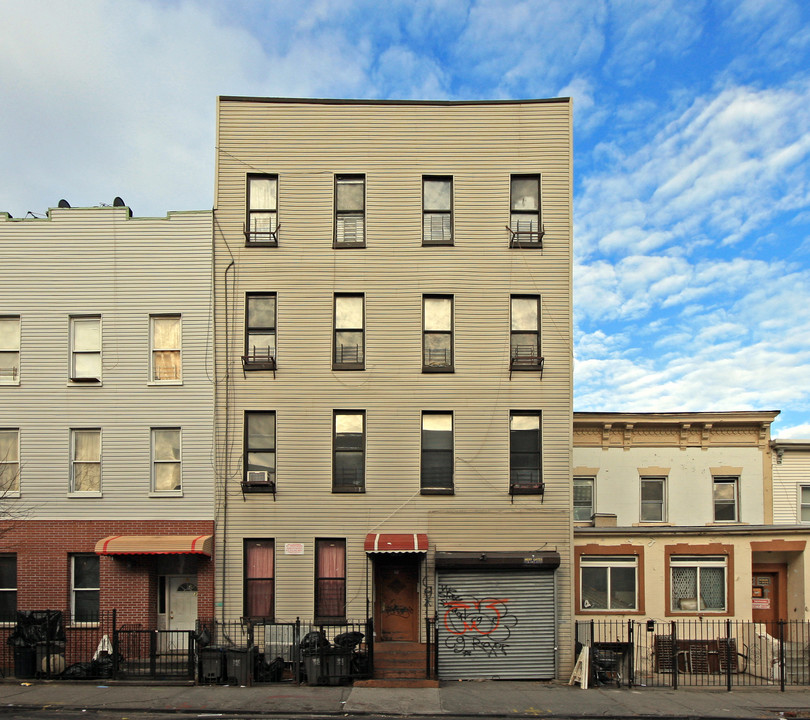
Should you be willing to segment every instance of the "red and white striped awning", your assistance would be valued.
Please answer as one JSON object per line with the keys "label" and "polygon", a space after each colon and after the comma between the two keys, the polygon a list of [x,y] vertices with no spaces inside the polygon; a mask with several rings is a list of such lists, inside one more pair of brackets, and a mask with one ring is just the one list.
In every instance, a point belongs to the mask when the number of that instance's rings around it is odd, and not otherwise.
{"label": "red and white striped awning", "polygon": [[414,533],[369,533],[366,537],[364,548],[367,553],[425,553],[428,549],[428,534]]}
{"label": "red and white striped awning", "polygon": [[158,536],[119,535],[109,536],[98,541],[95,546],[95,553],[101,555],[175,554],[199,554],[211,556],[213,551],[213,535],[180,535]]}

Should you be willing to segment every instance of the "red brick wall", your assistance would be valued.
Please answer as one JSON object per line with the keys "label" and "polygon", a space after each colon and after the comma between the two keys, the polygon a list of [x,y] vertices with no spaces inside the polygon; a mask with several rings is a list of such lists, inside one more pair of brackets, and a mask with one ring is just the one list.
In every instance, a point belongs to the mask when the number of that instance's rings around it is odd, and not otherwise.
{"label": "red brick wall", "polygon": [[[198,535],[215,533],[212,521],[159,521],[147,520],[125,521],[90,521],[76,520],[54,521],[22,520],[0,526],[0,552],[17,553],[17,608],[34,610],[57,609],[66,611],[70,610],[70,555],[74,553],[93,553],[97,541],[110,535]],[[157,612],[158,564],[160,555],[128,555],[124,556],[100,556],[100,610],[104,612],[117,609],[117,623],[140,623],[146,628],[156,628]],[[206,618],[214,616],[214,559],[200,554],[196,556],[198,592],[198,617]]]}

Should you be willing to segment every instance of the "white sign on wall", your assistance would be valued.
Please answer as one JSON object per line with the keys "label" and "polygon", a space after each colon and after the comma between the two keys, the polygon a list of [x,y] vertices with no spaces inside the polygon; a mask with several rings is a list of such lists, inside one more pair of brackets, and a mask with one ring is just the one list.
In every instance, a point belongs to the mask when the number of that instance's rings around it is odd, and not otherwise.
{"label": "white sign on wall", "polygon": [[285,555],[303,555],[305,548],[303,543],[286,543],[284,546],[284,551]]}

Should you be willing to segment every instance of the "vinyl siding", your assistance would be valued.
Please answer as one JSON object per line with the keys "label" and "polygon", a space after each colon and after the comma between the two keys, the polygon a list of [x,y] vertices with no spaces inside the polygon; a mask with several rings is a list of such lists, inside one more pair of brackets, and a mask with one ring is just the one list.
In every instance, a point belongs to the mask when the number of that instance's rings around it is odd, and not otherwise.
{"label": "vinyl siding", "polygon": [[774,523],[794,523],[800,522],[799,505],[799,486],[804,485],[810,485],[810,447],[806,444],[796,448],[785,447],[780,463],[777,449],[773,454],[774,512]]}
{"label": "vinyl siding", "polygon": [[[367,532],[428,532],[431,548],[427,565],[432,583],[432,552],[455,549],[559,550],[564,562],[558,573],[559,617],[565,618],[560,647],[570,648],[569,598],[571,398],[571,119],[569,102],[446,105],[281,103],[220,99],[215,237],[217,419],[216,462],[220,508],[218,523],[221,615],[232,618],[242,615],[242,539],[276,539],[276,618],[312,617],[315,538],[347,538],[348,617],[365,618],[369,566],[362,544]],[[545,496],[509,496],[509,410],[541,410]],[[243,417],[246,410],[276,411],[277,495],[241,494]],[[331,493],[332,413],[336,408],[366,411],[366,493]],[[454,413],[454,496],[420,495],[421,414],[424,410]],[[247,292],[277,292],[277,372],[241,372]],[[542,218],[546,231],[543,250],[508,248],[510,173],[542,174]],[[453,295],[455,373],[422,374],[422,294]],[[331,370],[333,294],[365,294],[365,371]],[[247,172],[279,175],[279,247],[244,247],[245,185]],[[511,294],[536,294],[542,297],[541,339],[545,372],[509,372]],[[334,174],[366,175],[366,247],[332,249]],[[454,247],[422,247],[422,175],[453,176]],[[284,555],[284,543],[303,542],[305,555]]]}
{"label": "vinyl siding", "polygon": [[[213,519],[213,473],[211,465],[213,394],[209,328],[211,240],[211,212],[171,213],[165,218],[130,218],[126,208],[51,209],[48,219],[12,220],[0,215],[0,243],[6,280],[0,288],[0,313],[21,315],[20,386],[0,385],[0,427],[20,427],[21,497],[18,503],[30,519]],[[182,318],[182,385],[149,385],[150,314],[180,314]],[[150,428],[181,427],[183,497],[150,497]],[[100,315],[102,338],[102,382],[98,384],[71,383],[68,379],[70,345],[69,317],[83,314]],[[68,497],[71,428],[101,428],[102,497]]]}

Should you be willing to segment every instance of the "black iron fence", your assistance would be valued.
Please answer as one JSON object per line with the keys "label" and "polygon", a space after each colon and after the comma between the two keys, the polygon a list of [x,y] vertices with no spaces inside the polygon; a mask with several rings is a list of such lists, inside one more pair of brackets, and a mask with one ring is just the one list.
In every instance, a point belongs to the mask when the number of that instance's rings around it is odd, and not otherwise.
{"label": "black iron fence", "polygon": [[287,622],[248,618],[233,621],[199,620],[197,635],[200,682],[214,684],[221,683],[245,685],[268,682],[282,682],[337,685],[373,676],[373,629],[371,619],[334,624],[304,622],[299,619]]}
{"label": "black iron fence", "polygon": [[19,679],[125,679],[129,678],[176,679],[194,679],[195,637],[192,631],[145,630],[140,624],[118,624],[116,611],[100,612],[94,622],[76,621],[70,613],[57,610],[37,611],[17,611],[16,622],[0,628],[0,673],[6,677],[13,676]]}
{"label": "black iron fence", "polygon": [[728,689],[741,686],[785,687],[810,685],[810,623],[803,621],[777,621],[765,623],[738,620],[708,619],[704,618],[672,621],[619,621],[605,620],[577,621],[576,626],[576,649],[578,657],[583,646],[589,649],[589,681],[596,685],[679,687],[684,686],[716,686]]}

